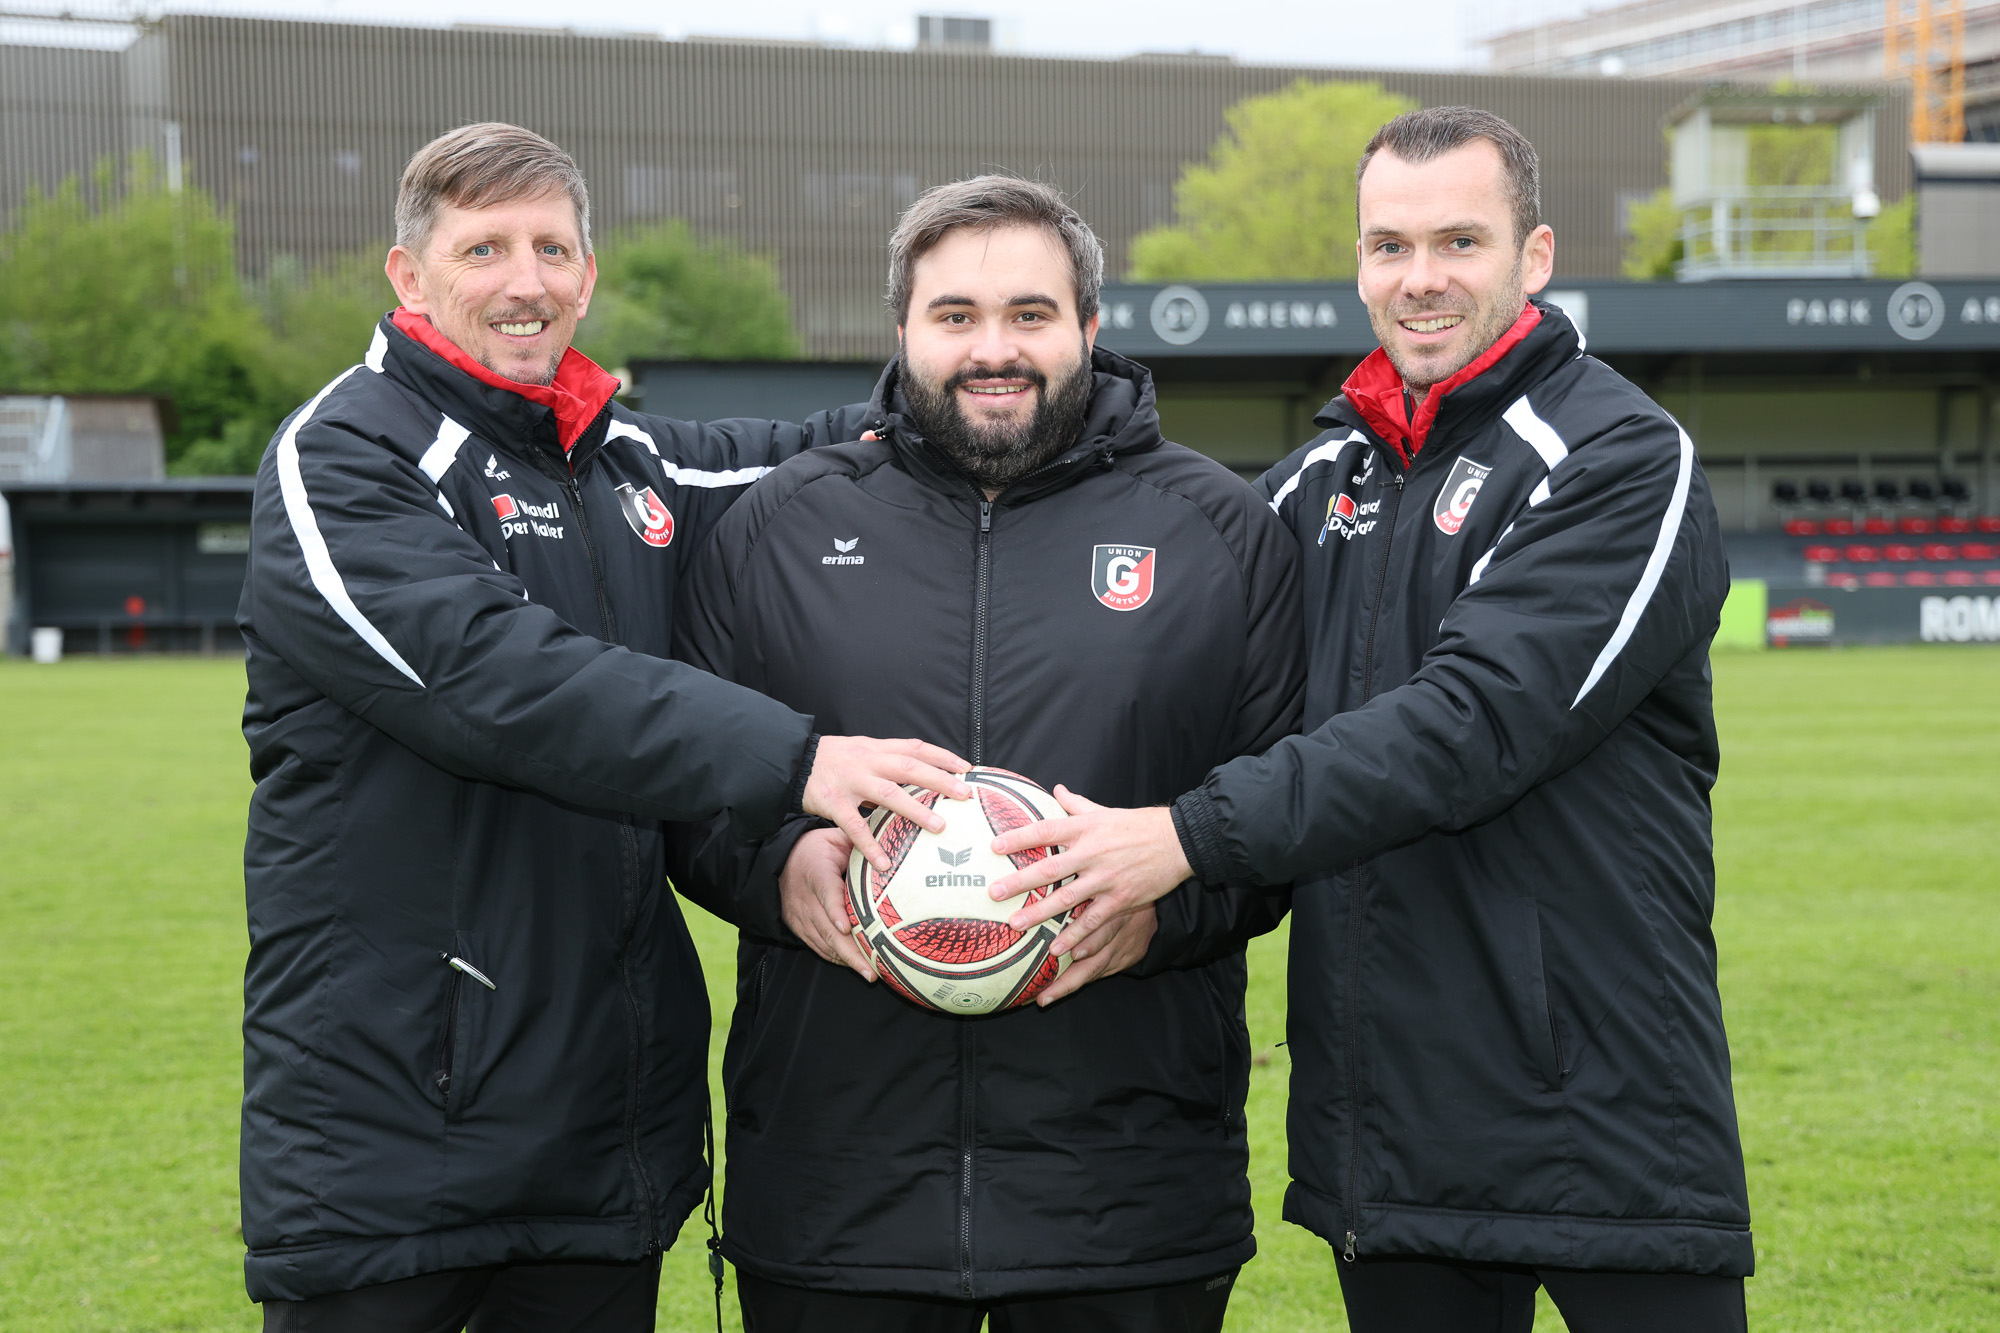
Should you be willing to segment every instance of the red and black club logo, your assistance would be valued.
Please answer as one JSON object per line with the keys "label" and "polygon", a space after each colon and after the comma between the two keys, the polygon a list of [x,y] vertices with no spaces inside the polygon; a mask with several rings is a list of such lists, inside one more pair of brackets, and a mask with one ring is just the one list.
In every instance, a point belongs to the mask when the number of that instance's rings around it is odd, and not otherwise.
{"label": "red and black club logo", "polygon": [[1454,463],[1434,506],[1433,517],[1437,528],[1448,536],[1459,532],[1485,480],[1491,473],[1491,467],[1460,457]]}
{"label": "red and black club logo", "polygon": [[1094,546],[1091,592],[1104,605],[1117,611],[1132,611],[1142,606],[1150,599],[1154,586],[1155,548],[1121,544],[1107,544]]}
{"label": "red and black club logo", "polygon": [[518,507],[511,494],[501,494],[491,498],[498,518],[506,520],[516,517],[518,513]]}
{"label": "red and black club logo", "polygon": [[675,527],[673,516],[650,487],[638,491],[629,483],[622,483],[616,487],[621,509],[634,532],[647,544],[657,547],[667,547],[673,539]]}

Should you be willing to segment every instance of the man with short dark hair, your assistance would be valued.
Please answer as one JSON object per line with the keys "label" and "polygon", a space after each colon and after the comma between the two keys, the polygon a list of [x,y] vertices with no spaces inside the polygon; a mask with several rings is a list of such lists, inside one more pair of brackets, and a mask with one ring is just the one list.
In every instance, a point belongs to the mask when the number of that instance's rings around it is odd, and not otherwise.
{"label": "man with short dark hair", "polygon": [[[1220,465],[1162,439],[1148,372],[1094,345],[1103,254],[1094,234],[1051,188],[990,175],[936,188],[911,205],[892,238],[890,296],[902,348],[877,387],[869,440],[816,450],[777,469],[723,519],[692,573],[678,639],[690,659],[841,729],[917,730],[954,743],[973,761],[1135,802],[1166,800],[1223,759],[1260,750],[1295,726],[1300,682],[1295,545],[1252,490]],[[1028,1006],[973,1019],[922,1008],[879,983],[848,932],[844,839],[795,824],[757,853],[762,876],[736,881],[710,867],[678,882],[742,926],[737,1008],[723,1071],[729,1106],[724,1238],[750,1333],[951,1331],[1135,1333],[1219,1331],[1236,1269],[1254,1253],[1243,1108],[1249,1077],[1243,941],[1277,923],[1286,892],[1190,885],[1150,911],[1123,916]]]}
{"label": "man with short dark hair", "polygon": [[958,792],[963,760],[929,745],[816,735],[810,718],[667,658],[681,557],[744,486],[807,444],[858,434],[858,426],[678,422],[633,414],[611,400],[617,381],[569,347],[594,283],[585,185],[567,153],[529,130],[487,123],[449,132],[418,153],[404,175],[388,272],[403,305],[381,321],[366,356],[287,420],[260,467],[240,623],[248,650],[245,729],[255,778],[245,855],[250,944],[245,980],[242,1200],[248,1289],[270,1328],[316,1333],[639,1331],[653,1328],[659,1257],[709,1183],[703,1151],[709,1014],[699,963],[664,878],[661,821],[725,816],[749,836],[811,811],[866,837],[856,807],[871,802],[926,816],[899,782]]}
{"label": "man with short dark hair", "polygon": [[[1403,115],[1378,131],[1358,169],[1360,291],[1381,344],[1318,419],[1325,432],[1267,474],[1261,487],[1304,548],[1309,674],[1304,733],[1216,770],[1167,808],[1102,810],[1060,792],[1073,815],[1004,834],[996,851],[1061,842],[1069,849],[995,884],[996,899],[1075,872],[1076,882],[1012,918],[1018,928],[1084,898],[1106,911],[1143,904],[1186,879],[1297,882],[1289,974],[1292,1076],[1286,1216],[1333,1242],[1351,1326],[1359,1333],[1528,1329],[1541,1285],[1575,1333],[1742,1329],[1752,1245],[1711,931],[1714,891],[1709,796],[1719,762],[1706,657],[1728,584],[1715,511],[1688,435],[1645,394],[1584,352],[1582,334],[1559,308],[1530,299],[1552,276],[1554,236],[1540,221],[1535,151],[1513,127],[1486,112],[1447,106]],[[1087,945],[1105,915],[1056,941]]]}

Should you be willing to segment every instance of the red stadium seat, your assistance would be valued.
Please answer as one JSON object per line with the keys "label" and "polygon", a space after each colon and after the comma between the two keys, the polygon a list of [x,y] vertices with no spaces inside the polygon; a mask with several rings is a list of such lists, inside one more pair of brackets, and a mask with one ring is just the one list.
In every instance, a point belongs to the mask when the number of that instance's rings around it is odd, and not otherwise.
{"label": "red stadium seat", "polygon": [[1937,543],[1927,543],[1921,547],[1922,558],[1928,561],[1952,561],[1958,558],[1957,548],[1949,545]]}
{"label": "red stadium seat", "polygon": [[1825,545],[1812,545],[1805,548],[1804,557],[1808,562],[1827,563],[1839,562],[1841,555],[1837,548]]}
{"label": "red stadium seat", "polygon": [[1976,530],[1981,533],[2000,533],[2000,516],[1987,515],[1978,517],[1974,522]]}
{"label": "red stadium seat", "polygon": [[1935,586],[1938,582],[1938,576],[1935,572],[1918,570],[1904,575],[1903,582],[1905,586]]}
{"label": "red stadium seat", "polygon": [[1981,572],[1980,579],[1982,584],[2000,586],[2000,570],[1989,569]]}
{"label": "red stadium seat", "polygon": [[1911,545],[1899,543],[1891,543],[1884,548],[1883,553],[1887,560],[1900,563],[1913,561],[1917,559],[1917,549]]}
{"label": "red stadium seat", "polygon": [[1891,535],[1894,531],[1894,525],[1889,519],[1871,517],[1863,521],[1863,532],[1869,535]]}
{"label": "red stadium seat", "polygon": [[1856,530],[1853,520],[1841,518],[1831,518],[1823,521],[1822,528],[1825,534],[1831,536],[1846,536],[1853,535]]}
{"label": "red stadium seat", "polygon": [[2000,547],[1978,543],[1968,543],[1960,548],[1960,558],[1967,561],[1989,561],[2000,557]]}
{"label": "red stadium seat", "polygon": [[1950,570],[1943,574],[1943,583],[1949,586],[1974,586],[1977,582],[1977,576],[1973,571],[1959,570]]}
{"label": "red stadium seat", "polygon": [[1909,535],[1926,535],[1934,531],[1934,525],[1931,520],[1919,517],[1905,517],[1897,521],[1897,528],[1901,533]]}
{"label": "red stadium seat", "polygon": [[1849,573],[1841,573],[1828,576],[1827,586],[1848,589],[1859,587],[1861,581],[1859,576]]}
{"label": "red stadium seat", "polygon": [[1863,583],[1870,587],[1892,587],[1897,585],[1898,577],[1894,573],[1884,572],[1874,572],[1864,576]]}
{"label": "red stadium seat", "polygon": [[1971,520],[1954,516],[1940,517],[1937,524],[1939,532],[1949,534],[1964,534],[1973,531],[1973,524]]}
{"label": "red stadium seat", "polygon": [[1881,554],[1878,548],[1868,545],[1851,545],[1846,547],[1844,553],[1847,561],[1857,563],[1872,563],[1881,560]]}
{"label": "red stadium seat", "polygon": [[1786,520],[1784,524],[1784,531],[1788,536],[1803,537],[1819,535],[1820,525],[1812,520],[1795,518]]}

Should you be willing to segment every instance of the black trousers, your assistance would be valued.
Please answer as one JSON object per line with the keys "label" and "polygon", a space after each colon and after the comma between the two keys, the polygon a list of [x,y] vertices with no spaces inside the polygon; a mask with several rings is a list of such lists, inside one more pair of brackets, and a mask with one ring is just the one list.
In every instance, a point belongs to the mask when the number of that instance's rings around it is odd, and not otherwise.
{"label": "black trousers", "polygon": [[524,1333],[654,1333],[661,1259],[656,1256],[640,1263],[536,1263],[453,1270],[413,1277],[303,1301],[268,1301],[263,1304],[265,1333]]}
{"label": "black trousers", "polygon": [[1343,1261],[1335,1259],[1352,1333],[1526,1333],[1533,1328],[1537,1287],[1546,1288],[1571,1333],[1747,1333],[1743,1278],[1682,1274],[1599,1272],[1390,1258]]}
{"label": "black trousers", "polygon": [[980,1304],[904,1296],[857,1294],[806,1289],[759,1279],[738,1269],[737,1286],[745,1333],[977,1333],[985,1320],[990,1333],[1220,1333],[1236,1270],[1188,1283],[1123,1291],[1038,1297]]}

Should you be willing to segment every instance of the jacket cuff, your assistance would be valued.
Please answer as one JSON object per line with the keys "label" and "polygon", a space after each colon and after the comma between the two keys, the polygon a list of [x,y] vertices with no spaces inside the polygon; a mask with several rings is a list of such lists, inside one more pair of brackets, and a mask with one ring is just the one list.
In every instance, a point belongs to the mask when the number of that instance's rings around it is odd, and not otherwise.
{"label": "jacket cuff", "polygon": [[1204,790],[1199,788],[1178,798],[1169,810],[1184,855],[1196,880],[1204,884],[1222,883],[1229,878],[1225,861],[1220,817],[1213,802]]}
{"label": "jacket cuff", "polygon": [[786,815],[800,815],[805,813],[803,803],[808,782],[816,757],[816,753],[821,737],[819,733],[810,733],[807,737],[787,795]]}

